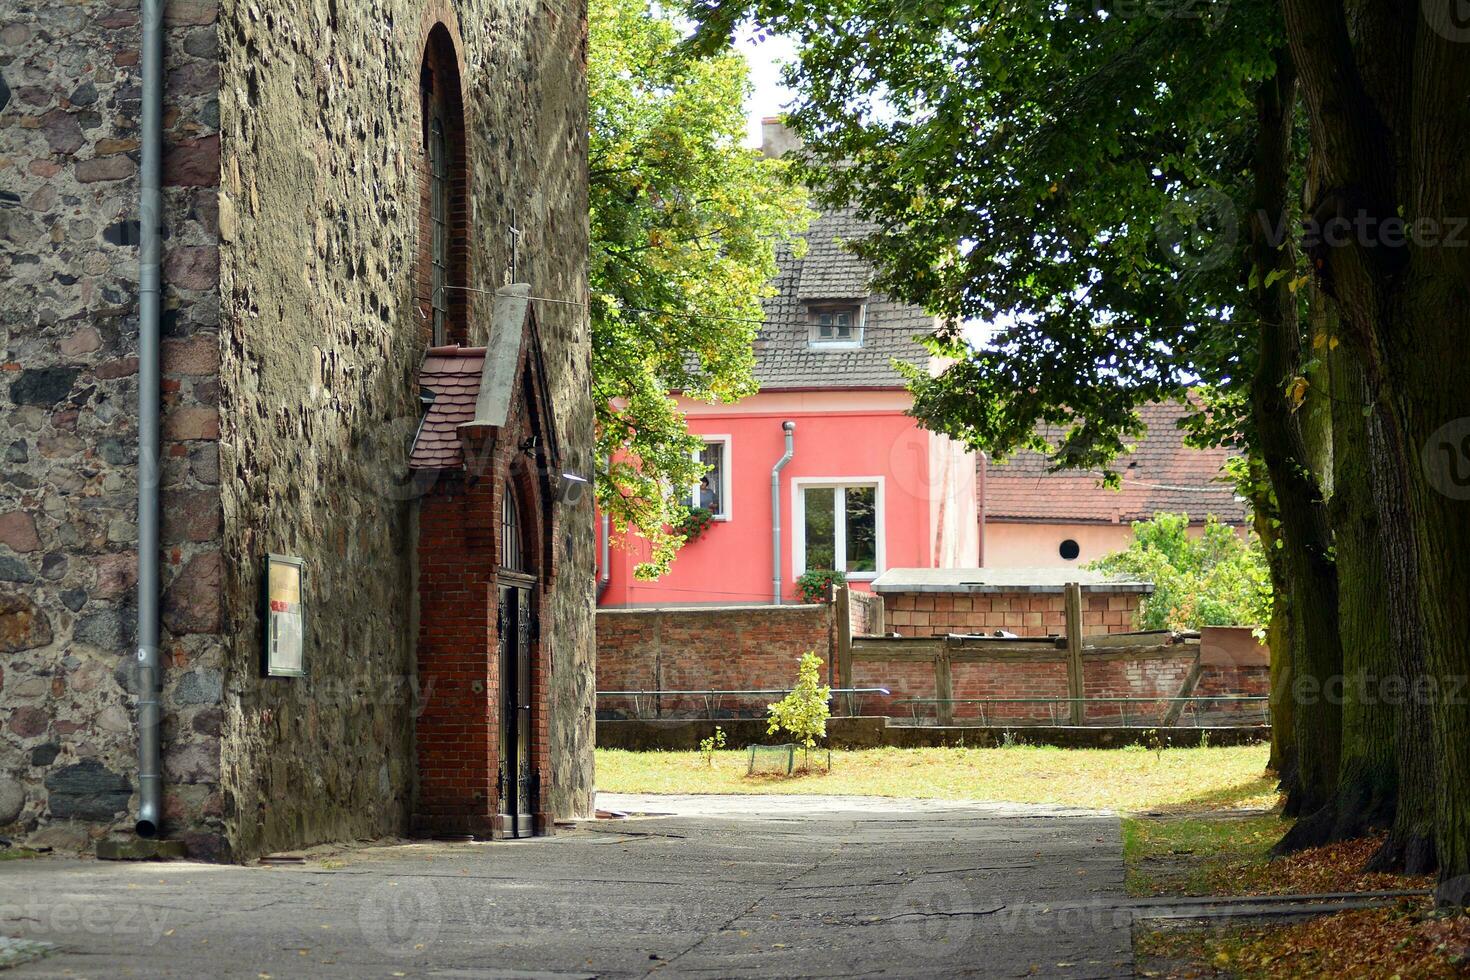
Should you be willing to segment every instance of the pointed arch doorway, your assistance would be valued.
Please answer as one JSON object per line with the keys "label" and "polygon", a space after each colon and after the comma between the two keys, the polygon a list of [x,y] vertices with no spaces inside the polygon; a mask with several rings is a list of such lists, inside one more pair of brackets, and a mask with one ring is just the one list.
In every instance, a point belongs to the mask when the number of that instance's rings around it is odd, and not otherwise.
{"label": "pointed arch doorway", "polygon": [[496,836],[514,838],[533,836],[540,795],[539,771],[534,764],[533,727],[536,698],[533,686],[532,651],[537,630],[535,618],[537,582],[522,537],[522,505],[513,480],[507,480],[502,491],[501,524],[501,563],[497,575],[500,701],[499,806],[494,828]]}

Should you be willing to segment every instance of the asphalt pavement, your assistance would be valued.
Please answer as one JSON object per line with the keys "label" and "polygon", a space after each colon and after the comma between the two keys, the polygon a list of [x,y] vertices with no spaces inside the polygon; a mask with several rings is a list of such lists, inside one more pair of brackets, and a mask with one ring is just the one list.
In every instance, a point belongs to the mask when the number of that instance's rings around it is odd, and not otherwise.
{"label": "asphalt pavement", "polygon": [[1130,904],[1124,899],[1119,821],[1112,815],[1050,807],[848,797],[756,796],[598,796],[599,807],[631,813],[628,819],[583,822],[547,840],[475,843],[415,843],[310,851],[302,864],[242,867],[183,863],[136,864],[57,858],[0,862],[0,962],[46,953],[7,971],[7,977],[404,977],[485,978],[580,977],[1132,977]]}

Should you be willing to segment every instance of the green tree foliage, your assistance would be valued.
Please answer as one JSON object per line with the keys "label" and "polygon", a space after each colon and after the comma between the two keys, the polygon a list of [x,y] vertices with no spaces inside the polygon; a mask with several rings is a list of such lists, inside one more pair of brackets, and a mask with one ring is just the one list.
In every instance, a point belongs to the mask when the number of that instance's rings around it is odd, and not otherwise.
{"label": "green tree foliage", "polygon": [[589,7],[589,170],[593,379],[600,457],[611,463],[597,475],[597,499],[620,533],[636,532],[653,543],[651,558],[637,572],[651,578],[665,571],[684,538],[677,530],[687,511],[678,488],[693,486],[702,472],[682,413],[669,393],[707,401],[731,401],[754,392],[752,344],[775,273],[775,248],[803,231],[808,217],[803,188],[791,181],[784,165],[741,146],[746,128],[743,102],[748,86],[745,61],[726,45],[701,58],[681,47],[682,34],[674,20],[649,0],[591,0]]}
{"label": "green tree foliage", "polygon": [[1151,520],[1132,523],[1133,538],[1126,550],[1105,556],[1087,567],[1108,573],[1121,573],[1155,584],[1155,592],[1143,601],[1140,621],[1142,629],[1169,629],[1192,630],[1209,625],[1246,625],[1262,628],[1270,621],[1272,593],[1269,571],[1261,545],[1253,533],[1244,539],[1210,515],[1198,537],[1190,535],[1188,514],[1157,513]]}
{"label": "green tree foliage", "polygon": [[[1233,389],[1249,381],[1250,336],[1235,320],[1244,295],[1251,89],[1270,73],[1279,20],[1268,4],[1195,5],[1119,16],[1100,15],[1093,5],[987,3],[980,0],[818,0],[795,4],[752,0],[758,22],[799,37],[801,58],[790,79],[801,95],[791,117],[808,143],[808,180],[834,202],[852,204],[879,229],[856,247],[877,264],[879,289],[960,322],[979,320],[1000,328],[990,346],[974,347],[955,329],[935,337],[935,347],[953,363],[938,376],[912,372],[916,414],[928,425],[998,456],[1022,447],[1047,452],[1058,466],[1103,467],[1140,431],[1137,405],[1180,396],[1202,382]],[[1238,440],[1246,406],[1239,398],[1223,402],[1208,434],[1213,441]],[[721,37],[735,15],[726,2],[707,12],[707,37]],[[1040,423],[1061,435],[1052,446],[1038,436]]]}
{"label": "green tree foliage", "polygon": [[[823,194],[852,205],[879,230],[857,247],[879,266],[878,287],[947,316],[949,322],[986,321],[997,331],[981,346],[952,326],[930,342],[950,365],[937,375],[909,370],[915,415],[928,426],[999,457],[1022,447],[1045,453],[1056,468],[1104,469],[1141,430],[1138,407],[1154,400],[1183,400],[1198,410],[1188,426],[1195,442],[1243,449],[1266,465],[1273,520],[1280,520],[1284,575],[1302,624],[1298,676],[1329,676],[1340,665],[1330,530],[1299,428],[1303,369],[1295,309],[1305,268],[1290,246],[1300,192],[1301,129],[1292,130],[1289,71],[1282,75],[1284,20],[1270,0],[1224,4],[1168,3],[1126,9],[1067,3],[986,3],[977,0],[749,0],[743,12],[800,38],[800,65],[791,77],[802,96],[792,117],[808,143],[811,181],[824,172]],[[1292,798],[1314,808],[1331,792],[1327,751]],[[1324,702],[1321,713],[1300,712],[1295,728],[1323,745],[1333,742],[1332,708]],[[710,5],[704,37],[717,37],[733,23],[730,3]]]}
{"label": "green tree foliage", "polygon": [[[1470,304],[1465,303],[1466,253],[1437,235],[1402,235],[1402,228],[1463,229],[1470,202],[1461,145],[1441,134],[1468,131],[1470,46],[1448,0],[1432,0],[1409,13],[1337,0],[1111,5],[923,0],[692,0],[704,42],[714,44],[745,18],[800,39],[798,123],[818,165],[835,163],[825,189],[880,226],[862,250],[880,264],[879,287],[953,317],[985,319],[1003,328],[993,344],[974,348],[949,329],[934,344],[954,362],[936,378],[912,375],[918,417],[974,446],[1000,452],[1022,446],[1048,451],[1059,466],[1105,465],[1136,425],[1136,405],[1199,385],[1205,404],[1195,434],[1250,449],[1253,504],[1263,506],[1289,659],[1275,679],[1318,683],[1375,670],[1369,624],[1339,620],[1339,580],[1347,569],[1350,597],[1373,594],[1353,569],[1379,562],[1395,671],[1403,681],[1441,690],[1470,672],[1470,508],[1459,471],[1470,404]],[[1398,804],[1382,867],[1440,868],[1442,901],[1470,904],[1470,767],[1470,698],[1407,698],[1396,719]],[[1337,699],[1301,698],[1276,720],[1293,728],[1286,812],[1335,835],[1378,789],[1350,776],[1359,725],[1344,731]],[[1343,444],[1363,451],[1377,540],[1366,549],[1360,520],[1331,514],[1310,395],[1337,341],[1363,370],[1363,393],[1331,392],[1368,420],[1366,436]],[[1052,446],[1037,446],[1038,421],[1063,434]],[[1327,307],[1304,311],[1311,294]]]}
{"label": "green tree foliage", "polygon": [[780,700],[768,706],[769,718],[768,735],[784,730],[798,743],[809,749],[815,746],[818,739],[826,737],[826,721],[830,716],[830,686],[822,685],[820,673],[824,661],[812,651],[802,655],[799,665],[797,683],[793,690]]}

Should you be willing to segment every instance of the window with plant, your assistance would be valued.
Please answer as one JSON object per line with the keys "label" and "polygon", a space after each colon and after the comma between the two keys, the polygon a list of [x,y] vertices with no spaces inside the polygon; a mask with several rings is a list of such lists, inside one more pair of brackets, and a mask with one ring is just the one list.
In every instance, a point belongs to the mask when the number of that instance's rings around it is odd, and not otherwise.
{"label": "window with plant", "polygon": [[877,486],[872,484],[807,486],[801,489],[801,507],[798,516],[798,533],[801,546],[798,551],[799,573],[809,569],[832,569],[849,575],[871,576],[878,571],[878,546],[881,521],[877,504]]}

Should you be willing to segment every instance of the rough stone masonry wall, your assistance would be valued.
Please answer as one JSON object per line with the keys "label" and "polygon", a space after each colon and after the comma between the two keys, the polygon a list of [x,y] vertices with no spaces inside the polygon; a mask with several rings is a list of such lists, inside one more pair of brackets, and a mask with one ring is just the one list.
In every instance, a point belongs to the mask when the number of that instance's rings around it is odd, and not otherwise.
{"label": "rough stone masonry wall", "polygon": [[[789,688],[795,681],[800,655],[812,650],[825,660],[829,677],[835,649],[835,630],[831,605],[825,604],[664,609],[606,609],[597,611],[597,689],[604,691],[673,690],[748,690]],[[705,699],[669,697],[659,699],[660,717],[703,715]],[[762,715],[771,698],[725,698],[721,707],[755,715]],[[631,699],[605,699],[600,709],[608,716],[630,715],[634,707]]]}
{"label": "rough stone masonry wall", "polygon": [[[76,848],[128,818],[136,802],[136,750],[130,696],[136,557],[137,198],[140,28],[137,3],[118,0],[10,3],[0,30],[0,397],[0,804],[0,834],[31,831],[36,842]],[[170,0],[166,9],[164,392],[164,636],[166,814],[199,855],[217,852],[222,827],[216,742],[220,721],[217,386],[216,195],[218,175],[218,54],[213,4],[204,0]]]}
{"label": "rough stone masonry wall", "polygon": [[[1041,636],[1066,633],[1065,598],[1061,593],[1021,593],[975,594],[906,592],[884,594],[887,627],[905,636],[919,636],[1006,631],[1022,636]],[[1140,593],[1083,592],[1083,634],[1119,633],[1133,630],[1139,607]]]}
{"label": "rough stone masonry wall", "polygon": [[[508,281],[510,217],[522,228],[518,275],[535,295],[565,301],[537,307],[556,420],[568,468],[591,473],[588,317],[586,303],[585,20],[583,4],[503,0],[365,0],[353,3],[221,0],[223,188],[220,197],[223,393],[232,410],[223,421],[225,603],[230,643],[224,761],[227,814],[238,851],[245,854],[329,838],[401,832],[407,824],[415,779],[412,748],[415,615],[411,495],[401,486],[406,450],[419,417],[414,380],[424,336],[413,302],[413,269],[418,247],[419,70],[428,29],[438,19],[452,25],[463,58],[470,199],[469,287],[489,291]],[[592,519],[568,512],[549,631],[553,652],[553,806],[559,815],[588,812],[592,782]],[[266,681],[258,677],[258,596],[262,556],[269,550],[306,558],[310,678]],[[469,343],[487,342],[489,295],[470,293]]]}

